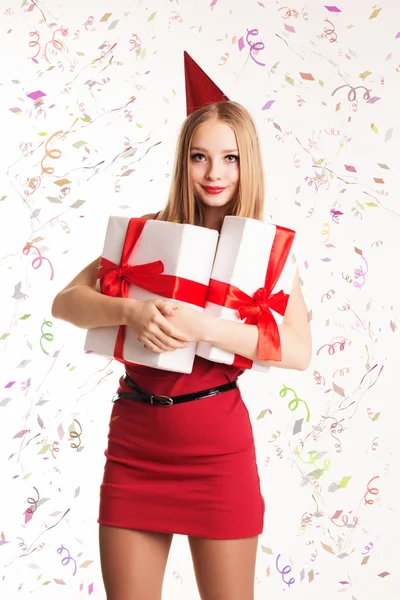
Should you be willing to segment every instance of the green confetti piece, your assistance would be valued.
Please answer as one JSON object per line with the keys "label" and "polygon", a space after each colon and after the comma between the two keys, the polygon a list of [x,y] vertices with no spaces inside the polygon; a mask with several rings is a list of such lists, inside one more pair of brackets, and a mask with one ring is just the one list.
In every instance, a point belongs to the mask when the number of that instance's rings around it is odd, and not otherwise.
{"label": "green confetti piece", "polygon": [[364,79],[373,73],[369,71],[366,71],[362,73],[358,76],[363,79]]}
{"label": "green confetti piece", "polygon": [[365,211],[365,209],[363,205],[363,204],[356,200],[356,203],[358,207]]}
{"label": "green confetti piece", "polygon": [[9,333],[4,333],[0,338],[0,340],[4,340],[11,334]]}
{"label": "green confetti piece", "polygon": [[381,413],[379,411],[377,414],[376,412],[372,420],[372,421],[376,421],[379,417]]}
{"label": "green confetti piece", "polygon": [[378,205],[372,202],[366,202],[365,204],[370,207],[377,207]]}
{"label": "green confetti piece", "polygon": [[292,78],[287,75],[285,77],[285,82],[286,80],[289,84],[294,85],[294,81],[293,78]]}
{"label": "green confetti piece", "polygon": [[24,320],[28,319],[31,315],[32,314],[25,314],[24,316],[20,317],[19,321],[20,320]]}
{"label": "green confetti piece", "polygon": [[378,133],[378,128],[373,124],[371,124],[371,128],[377,135]]}
{"label": "green confetti piece", "polygon": [[146,54],[146,48],[143,48],[140,55],[141,60],[143,60],[145,58]]}
{"label": "green confetti piece", "polygon": [[346,487],[348,483],[352,477],[353,476],[346,476],[345,478],[344,476],[338,485],[339,488],[346,488]]}
{"label": "green confetti piece", "polygon": [[100,22],[105,22],[109,19],[112,14],[113,13],[105,13],[101,19],[100,18]]}
{"label": "green confetti piece", "polygon": [[322,86],[324,86],[324,81],[320,80],[317,82]]}
{"label": "green confetti piece", "polygon": [[62,201],[57,197],[48,197],[46,198],[50,201],[48,202],[55,203],[62,203]]}
{"label": "green confetti piece", "polygon": [[319,479],[321,476],[325,471],[324,469],[317,469],[307,474],[307,476],[312,477],[315,479]]}
{"label": "green confetti piece", "polygon": [[263,552],[267,554],[273,555],[273,552],[271,548],[268,548],[264,546],[261,546],[262,550],[262,552]]}
{"label": "green confetti piece", "polygon": [[155,12],[153,12],[148,19],[148,22],[154,19],[157,13],[157,11]]}
{"label": "green confetti piece", "polygon": [[80,120],[82,120],[84,122],[90,122],[88,123],[92,122],[91,119],[87,118],[82,118],[81,116]]}
{"label": "green confetti piece", "polygon": [[41,132],[37,135],[44,137],[42,136],[46,136],[49,135],[45,132]]}
{"label": "green confetti piece", "polygon": [[46,444],[48,445],[44,445],[40,451],[39,450],[38,455],[41,454],[45,454],[47,451],[51,446],[51,444]]}
{"label": "green confetti piece", "polygon": [[264,409],[266,410],[261,411],[257,418],[257,420],[264,418],[264,417],[267,413],[268,411],[268,409]]}
{"label": "green confetti piece", "polygon": [[78,208],[83,205],[86,201],[82,200],[78,200],[71,205],[69,206],[72,208],[76,208],[74,209]]}
{"label": "green confetti piece", "polygon": [[374,10],[371,14],[369,18],[369,20],[370,20],[377,17],[380,12],[382,9],[383,8],[378,8]]}
{"label": "green confetti piece", "polygon": [[79,141],[75,142],[75,143],[71,145],[76,148],[79,148],[84,145],[88,143],[87,142],[82,140]]}
{"label": "green confetti piece", "polygon": [[136,123],[136,125],[138,128],[142,128],[142,125],[140,123]]}

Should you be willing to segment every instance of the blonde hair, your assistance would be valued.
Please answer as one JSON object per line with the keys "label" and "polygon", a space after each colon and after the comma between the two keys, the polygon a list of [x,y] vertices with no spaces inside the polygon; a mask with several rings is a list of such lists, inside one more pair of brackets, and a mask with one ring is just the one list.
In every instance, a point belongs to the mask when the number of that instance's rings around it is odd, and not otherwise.
{"label": "blonde hair", "polygon": [[229,125],[235,134],[238,146],[240,165],[240,172],[238,192],[233,208],[227,214],[259,220],[263,220],[264,200],[264,180],[262,160],[258,135],[255,124],[249,112],[241,105],[232,101],[225,101],[207,105],[191,113],[182,124],[177,143],[172,179],[167,203],[162,213],[162,220],[204,226],[201,203],[196,199],[192,183],[189,176],[190,156],[190,148],[195,131],[203,123],[214,120],[218,120]]}

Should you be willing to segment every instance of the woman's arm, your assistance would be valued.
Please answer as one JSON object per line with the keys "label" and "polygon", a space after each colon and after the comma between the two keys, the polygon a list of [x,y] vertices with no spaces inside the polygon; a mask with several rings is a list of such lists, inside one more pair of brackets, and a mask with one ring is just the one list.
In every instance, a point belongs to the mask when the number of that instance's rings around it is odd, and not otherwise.
{"label": "woman's arm", "polygon": [[275,367],[302,370],[307,369],[310,363],[312,347],[310,326],[308,320],[307,309],[301,289],[298,270],[297,271],[282,324],[278,326],[281,343],[282,358],[281,362],[259,360],[257,355],[258,329],[256,325],[250,325],[230,321],[203,314],[203,329],[201,337],[205,341],[223,350],[244,356],[259,364]]}

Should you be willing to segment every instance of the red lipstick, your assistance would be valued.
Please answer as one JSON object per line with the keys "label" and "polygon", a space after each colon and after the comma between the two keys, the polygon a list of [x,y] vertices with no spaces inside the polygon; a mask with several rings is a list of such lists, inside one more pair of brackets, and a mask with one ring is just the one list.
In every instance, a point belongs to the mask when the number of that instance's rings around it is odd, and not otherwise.
{"label": "red lipstick", "polygon": [[208,193],[213,194],[217,194],[221,193],[224,189],[226,189],[225,187],[209,186],[203,186],[203,189]]}

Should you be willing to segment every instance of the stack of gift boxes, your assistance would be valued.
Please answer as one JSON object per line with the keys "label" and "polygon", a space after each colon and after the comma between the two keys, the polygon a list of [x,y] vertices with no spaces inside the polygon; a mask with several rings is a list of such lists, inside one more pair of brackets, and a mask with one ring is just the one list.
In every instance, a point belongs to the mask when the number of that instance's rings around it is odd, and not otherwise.
{"label": "stack of gift boxes", "polygon": [[[281,354],[278,324],[282,323],[293,282],[296,268],[290,257],[295,234],[292,230],[253,219],[229,216],[225,217],[221,232],[198,226],[135,218],[111,216],[108,224],[97,284],[98,291],[107,295],[144,300],[160,298],[187,303],[197,310],[219,318],[257,326],[259,331],[257,354],[259,361],[280,360]],[[182,373],[191,373],[196,355],[215,362],[237,366],[242,369],[269,370],[266,365],[220,349],[204,342],[190,343],[188,347],[171,352],[155,353],[143,347],[129,328],[122,326],[94,328],[88,331],[84,350],[108,357],[113,357],[126,364],[137,364]]]}

